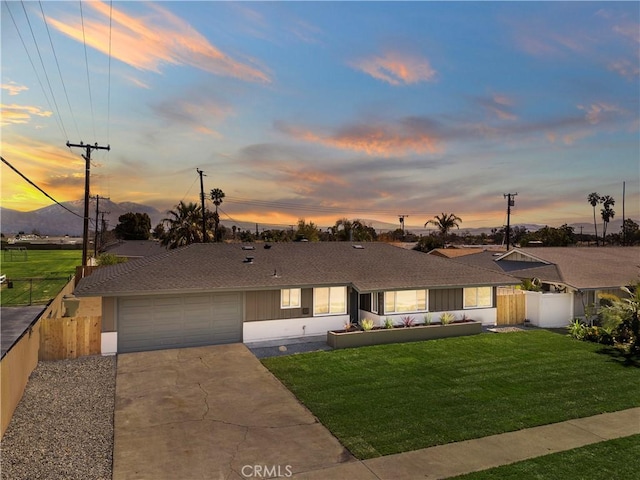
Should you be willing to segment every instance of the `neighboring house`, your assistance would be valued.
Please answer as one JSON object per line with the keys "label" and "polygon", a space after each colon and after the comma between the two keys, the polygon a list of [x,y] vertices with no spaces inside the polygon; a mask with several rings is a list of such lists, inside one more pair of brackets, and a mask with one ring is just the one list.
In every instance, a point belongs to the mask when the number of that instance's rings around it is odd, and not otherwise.
{"label": "neighboring house", "polygon": [[466,246],[464,247],[442,248],[437,248],[427,252],[428,254],[438,256],[445,258],[457,258],[463,256],[478,254],[484,251],[491,251],[495,253],[501,253],[506,252],[506,249],[500,246]]}
{"label": "neighboring house", "polygon": [[496,286],[518,284],[517,280],[502,273],[472,267],[382,243],[305,242],[246,245],[234,244],[196,244],[144,258],[96,270],[92,275],[81,280],[75,291],[76,296],[102,296],[103,353],[125,352],[223,343],[244,342],[323,334],[328,330],[343,328],[345,324],[367,318],[382,322],[388,315],[399,323],[402,316],[411,315],[421,323],[426,312],[433,312],[433,320],[437,321],[438,312],[447,311],[492,324],[496,321]]}
{"label": "neighboring house", "polygon": [[[517,248],[500,255],[489,252],[457,258],[456,262],[506,273],[522,280],[527,279],[531,280],[542,289],[544,295],[527,293],[527,317],[536,325],[548,327],[567,325],[572,318],[583,317],[587,306],[597,304],[599,293],[612,293],[618,296],[624,295],[619,287],[633,285],[640,281],[640,247],[539,247],[537,248]],[[553,296],[545,294],[557,294]]]}

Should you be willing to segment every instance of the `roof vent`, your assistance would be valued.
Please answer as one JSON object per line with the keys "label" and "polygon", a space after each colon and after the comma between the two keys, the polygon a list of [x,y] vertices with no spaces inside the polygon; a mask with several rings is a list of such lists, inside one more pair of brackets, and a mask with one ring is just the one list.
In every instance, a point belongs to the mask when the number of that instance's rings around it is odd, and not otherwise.
{"label": "roof vent", "polygon": [[242,248],[242,250],[255,250],[255,247],[250,245],[243,245]]}
{"label": "roof vent", "polygon": [[364,246],[363,246],[359,244],[355,244],[351,246],[355,249],[364,249]]}
{"label": "roof vent", "polygon": [[253,263],[254,257],[252,256],[247,256],[243,262],[244,263],[254,264]]}

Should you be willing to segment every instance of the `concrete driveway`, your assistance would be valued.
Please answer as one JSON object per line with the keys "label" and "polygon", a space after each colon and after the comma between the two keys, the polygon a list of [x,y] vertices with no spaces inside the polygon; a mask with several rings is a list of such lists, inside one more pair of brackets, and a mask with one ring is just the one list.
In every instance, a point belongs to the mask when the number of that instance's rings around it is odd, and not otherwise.
{"label": "concrete driveway", "polygon": [[241,344],[226,345],[125,354],[119,355],[117,365],[113,479],[225,479],[289,477],[296,474],[332,472],[336,466],[340,472],[363,468],[293,395]]}

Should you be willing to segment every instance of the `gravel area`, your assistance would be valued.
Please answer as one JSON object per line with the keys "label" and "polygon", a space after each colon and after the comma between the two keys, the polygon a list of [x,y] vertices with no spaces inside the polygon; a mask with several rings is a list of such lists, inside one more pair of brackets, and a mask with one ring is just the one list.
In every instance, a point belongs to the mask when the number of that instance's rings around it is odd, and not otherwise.
{"label": "gravel area", "polygon": [[30,377],[22,399],[17,408],[2,440],[0,469],[2,479],[111,479],[112,473],[114,401],[115,395],[116,357],[89,356],[71,360],[40,362]]}

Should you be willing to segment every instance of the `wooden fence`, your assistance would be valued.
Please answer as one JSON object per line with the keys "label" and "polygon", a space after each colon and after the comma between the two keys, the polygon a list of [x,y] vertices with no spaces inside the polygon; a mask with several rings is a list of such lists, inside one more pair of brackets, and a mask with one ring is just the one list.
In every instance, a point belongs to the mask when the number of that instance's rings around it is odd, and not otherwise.
{"label": "wooden fence", "polygon": [[101,317],[96,315],[91,317],[41,318],[39,360],[50,360],[73,359],[81,356],[101,354]]}
{"label": "wooden fence", "polygon": [[526,298],[524,292],[521,290],[510,288],[498,288],[497,293],[497,314],[496,325],[510,325],[523,324],[526,317]]}
{"label": "wooden fence", "polygon": [[39,322],[35,322],[28,330],[11,348],[0,361],[0,437],[3,435],[22,396],[30,375],[37,365],[40,339],[40,327]]}

